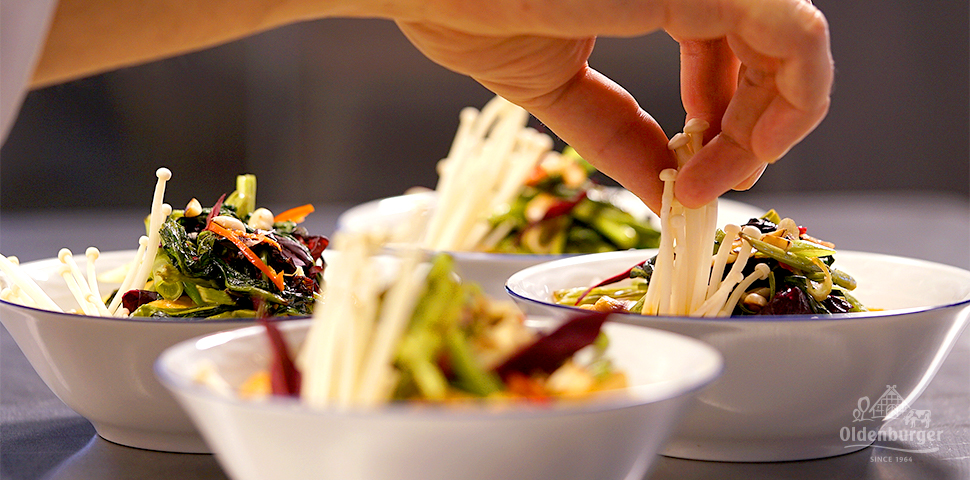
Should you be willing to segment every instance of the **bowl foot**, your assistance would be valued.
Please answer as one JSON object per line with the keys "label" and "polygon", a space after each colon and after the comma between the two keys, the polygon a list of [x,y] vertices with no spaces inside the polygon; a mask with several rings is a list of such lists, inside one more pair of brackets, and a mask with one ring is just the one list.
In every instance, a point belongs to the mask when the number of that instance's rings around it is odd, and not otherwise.
{"label": "bowl foot", "polygon": [[849,445],[842,443],[832,442],[830,438],[792,439],[782,439],[755,441],[736,440],[730,441],[692,441],[673,438],[660,453],[664,456],[692,460],[727,462],[779,462],[818,459],[838,456],[859,451],[870,446],[872,442],[860,442]]}
{"label": "bowl foot", "polygon": [[127,428],[101,424],[96,424],[95,428],[99,436],[113,443],[129,447],[165,452],[182,453],[210,454],[211,450],[198,433],[194,432],[174,432],[170,433]]}

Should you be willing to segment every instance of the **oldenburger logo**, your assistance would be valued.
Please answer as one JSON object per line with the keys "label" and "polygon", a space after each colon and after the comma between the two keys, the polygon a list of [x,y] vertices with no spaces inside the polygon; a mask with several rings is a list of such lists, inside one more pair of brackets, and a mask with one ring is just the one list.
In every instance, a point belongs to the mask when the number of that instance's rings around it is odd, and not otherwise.
{"label": "oldenburger logo", "polygon": [[[858,401],[857,408],[853,410],[853,426],[842,427],[839,433],[842,442],[850,442],[844,448],[862,447],[870,445],[874,447],[916,453],[928,453],[937,451],[940,447],[909,449],[877,444],[881,442],[900,442],[915,443],[921,447],[929,443],[939,441],[943,430],[934,430],[930,428],[931,414],[930,410],[913,409],[904,404],[904,399],[897,391],[895,385],[887,385],[887,389],[875,402],[871,402],[868,396],[861,397]],[[890,420],[899,420],[891,424],[883,423]],[[899,422],[903,426],[894,428]]]}

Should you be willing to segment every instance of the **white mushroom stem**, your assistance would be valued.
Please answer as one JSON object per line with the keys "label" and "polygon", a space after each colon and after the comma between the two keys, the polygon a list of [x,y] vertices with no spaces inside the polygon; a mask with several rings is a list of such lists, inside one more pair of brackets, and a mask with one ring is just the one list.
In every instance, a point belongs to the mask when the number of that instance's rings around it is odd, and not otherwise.
{"label": "white mushroom stem", "polygon": [[[662,209],[662,214],[669,211],[669,220],[665,221],[661,215],[661,253],[666,255],[667,244],[672,236],[672,258],[668,266],[663,266],[664,271],[670,268],[670,277],[662,273],[658,279],[656,267],[650,283],[662,282],[655,298],[649,291],[644,303],[644,313],[690,315],[705,302],[708,294],[712,260],[712,248],[716,226],[717,205],[716,201],[697,209],[684,208],[673,196],[673,192],[676,174],[662,173],[660,178],[665,182]],[[690,122],[689,133],[675,134],[668,143],[668,148],[675,153],[680,167],[686,164],[693,155],[691,144],[695,137],[702,136],[705,125],[701,121]],[[669,284],[669,296],[667,291],[665,284]],[[661,263],[658,253],[657,265]]]}
{"label": "white mushroom stem", "polygon": [[422,259],[422,253],[415,249],[406,253],[402,258],[401,277],[391,288],[386,296],[369,353],[365,359],[361,375],[358,399],[363,406],[375,406],[387,401],[391,396],[396,379],[396,371],[393,364],[397,346],[413,314],[416,303],[424,284],[424,276],[417,274],[418,266]]}
{"label": "white mushroom stem", "polygon": [[63,248],[58,251],[58,259],[60,262],[68,267],[68,271],[72,274],[77,282],[84,289],[85,293],[89,292],[87,281],[81,272],[79,267],[73,258],[73,254],[70,249]]}
{"label": "white mushroom stem", "polygon": [[503,100],[506,105],[502,110],[503,115],[497,118],[494,126],[483,125],[479,130],[482,134],[478,146],[468,153],[468,159],[460,157],[454,166],[455,184],[452,194],[457,196],[439,199],[438,208],[450,213],[440,236],[428,247],[434,250],[458,250],[465,244],[464,235],[473,229],[476,222],[486,215],[491,195],[496,184],[504,173],[508,155],[512,154],[516,139],[516,132],[522,128],[528,117],[525,111]]}
{"label": "white mushroom stem", "polygon": [[560,153],[552,151],[553,141],[551,137],[530,128],[521,128],[516,137],[516,150],[506,162],[507,168],[500,177],[501,181],[496,188],[496,192],[491,203],[493,207],[500,203],[506,203],[515,198],[534,170],[536,165],[543,159],[549,156],[561,157]]}
{"label": "white mushroom stem", "polygon": [[559,155],[559,153],[550,151],[553,146],[552,139],[547,135],[525,128],[516,135],[516,150],[509,154],[504,163],[503,173],[498,176],[497,184],[485,195],[485,207],[476,214],[476,222],[458,249],[463,251],[480,250],[482,241],[489,233],[491,226],[487,220],[489,215],[501,205],[511,203],[522,189],[535,167],[545,155]]}
{"label": "white mushroom stem", "polygon": [[[455,158],[468,148],[467,142],[471,139],[471,133],[472,127],[475,121],[479,116],[479,111],[473,107],[464,107],[459,114],[459,125],[454,138],[447,157],[443,162],[446,162],[451,159]],[[493,107],[497,109],[500,106],[496,104]],[[447,163],[442,164],[447,166]]]}
{"label": "white mushroom stem", "polygon": [[[667,168],[659,175],[664,184],[660,214],[661,240],[647,292],[643,299],[641,314],[711,316],[716,315],[726,308],[725,302],[730,300],[735,286],[743,282],[747,285],[765,275],[764,266],[756,267],[759,274],[745,278],[742,272],[752,250],[749,242],[744,241],[730,271],[724,276],[724,270],[732,255],[733,243],[742,229],[735,225],[725,226],[725,238],[717,255],[711,255],[717,224],[717,204],[716,200],[700,208],[688,210],[672,196],[678,171]],[[683,167],[703,145],[703,134],[709,126],[705,121],[693,119],[685,126],[684,133],[673,136],[667,144]],[[743,232],[760,237],[760,233],[755,227],[746,227]]]}
{"label": "white mushroom stem", "polygon": [[[742,243],[737,257],[730,270],[718,287],[717,291],[695,312],[695,315],[702,316],[714,316],[718,315],[728,298],[730,293],[735,286],[744,280],[743,271],[751,254],[752,248],[749,242],[742,237]],[[750,226],[742,228],[742,232],[748,235],[760,237],[760,232],[757,228]]]}
{"label": "white mushroom stem", "polygon": [[[729,272],[729,276],[733,276],[737,277],[741,275],[752,252],[751,244],[742,236],[742,242],[736,258]],[[756,227],[750,226],[746,226],[741,231],[742,233],[751,237],[760,239],[761,235],[760,231]]]}
{"label": "white mushroom stem", "polygon": [[673,193],[673,187],[678,172],[674,169],[664,169],[660,174],[660,180],[664,182],[660,215],[661,231],[669,234],[660,236],[660,243],[654,269],[645,299],[642,313],[650,315],[659,314],[661,308],[666,309],[669,302],[673,262],[673,238],[670,234],[670,219],[672,206],[674,202]]}
{"label": "white mushroom stem", "polygon": [[689,262],[687,267],[691,273],[689,280],[690,284],[689,289],[691,293],[687,311],[692,312],[705,301],[712,268],[713,245],[716,228],[717,199],[700,208],[687,211],[688,225],[688,236],[692,241],[689,246],[690,252]]}
{"label": "white mushroom stem", "polygon": [[397,377],[393,364],[397,346],[413,314],[415,305],[424,286],[427,270],[419,267],[425,254],[419,249],[402,250],[397,278],[383,296],[384,287],[373,273],[379,267],[377,253],[381,251],[384,237],[376,234],[338,232],[333,239],[334,249],[341,254],[331,260],[328,267],[332,277],[322,299],[315,308],[312,326],[296,361],[304,373],[301,400],[316,407],[329,406],[344,408],[354,405],[375,406],[389,401]]}
{"label": "white mushroom stem", "polygon": [[101,294],[96,273],[96,261],[100,255],[100,251],[95,247],[88,247],[85,252],[85,254],[87,261],[87,277],[89,290],[98,298],[101,305],[105,307],[105,313],[108,313]]}
{"label": "white mushroom stem", "polygon": [[479,242],[479,248],[483,251],[488,251],[492,249],[514,229],[516,224],[511,220],[506,220],[498,225],[489,232],[486,237]]}
{"label": "white mushroom stem", "polygon": [[144,255],[138,265],[136,274],[133,279],[132,286],[139,289],[144,288],[149,278],[154,259],[159,245],[159,233],[161,226],[165,219],[171,212],[171,206],[163,203],[166,183],[173,176],[169,169],[162,167],[156,171],[157,180],[154,192],[148,229],[148,245]]}
{"label": "white mushroom stem", "polygon": [[686,267],[688,260],[686,233],[686,218],[679,204],[675,204],[671,220],[669,224],[674,236],[674,248],[673,275],[671,283],[670,304],[669,310],[661,310],[661,314],[688,315],[686,303],[689,294],[686,290],[689,283],[688,271]]}
{"label": "white mushroom stem", "polygon": [[755,281],[766,278],[771,270],[765,263],[759,263],[755,268],[754,272],[751,273],[741,281],[718,313],[718,316],[730,316],[738,302],[748,289]]}
{"label": "white mushroom stem", "polygon": [[474,147],[471,143],[479,141],[472,131],[487,118],[494,118],[496,110],[503,106],[497,97],[486,105],[481,112],[471,107],[464,108],[459,114],[459,127],[447,157],[439,162],[438,167],[439,179],[435,189],[438,194],[438,204],[430,220],[424,241],[426,245],[431,245],[437,242],[448,223],[448,216],[443,211],[452,207],[444,203],[446,199],[454,198],[462,188],[458,179],[462,174],[463,164],[467,162],[466,158]]}
{"label": "white mushroom stem", "polygon": [[698,118],[692,118],[685,123],[684,132],[690,139],[690,144],[689,144],[691,152],[695,154],[700,150],[703,144],[703,137],[704,133],[710,126],[708,122]]}
{"label": "white mushroom stem", "polygon": [[148,236],[141,236],[139,239],[139,247],[117,292],[108,306],[108,310],[111,315],[119,316],[118,308],[121,304],[124,293],[131,289],[135,276],[145,254],[149,240]]}
{"label": "white mushroom stem", "polygon": [[437,205],[430,218],[421,243],[426,248],[433,250],[475,250],[483,239],[487,237],[491,227],[486,220],[498,206],[513,200],[539,161],[553,146],[550,137],[527,127],[529,116],[525,110],[497,96],[479,112],[472,108],[462,109],[458,131],[447,158],[438,164]]}
{"label": "white mushroom stem", "polygon": [[[456,174],[455,169],[459,168],[456,164],[460,162],[459,158],[463,157],[468,148],[467,144],[470,140],[471,132],[473,124],[480,115],[479,111],[472,107],[466,107],[459,113],[459,126],[447,157],[438,162],[437,169],[439,179],[436,188],[439,206],[435,211],[448,207],[442,204],[441,198],[450,198],[455,195],[452,191],[456,188],[454,178]],[[429,221],[424,241],[429,244],[435,241],[447,224],[445,216],[441,214],[434,214]]]}
{"label": "white mushroom stem", "polygon": [[[100,299],[92,303],[89,297],[94,297],[94,293],[91,291],[89,282],[84,276],[74,259],[71,251],[66,248],[62,248],[58,254],[59,260],[66,266],[74,281],[79,293],[76,297],[79,303],[86,314],[93,315],[110,315],[106,307]],[[94,313],[87,313],[92,310]]]}
{"label": "white mushroom stem", "polygon": [[[37,306],[37,303],[28,295],[24,292],[18,283],[12,283],[8,289],[9,293],[7,298],[18,303],[28,306]],[[12,256],[7,259],[14,265],[18,267],[20,263],[18,257]]]}
{"label": "white mushroom stem", "polygon": [[[37,304],[27,295],[24,292],[17,283],[12,283],[9,287],[4,288],[0,293],[0,299],[10,302],[32,307],[37,307]],[[15,260],[16,260],[16,257],[11,257]],[[16,265],[18,262],[12,262]]]}
{"label": "white mushroom stem", "polygon": [[352,256],[355,260],[352,274],[344,280],[353,282],[352,294],[357,300],[350,315],[341,320],[345,330],[343,354],[339,361],[339,382],[337,386],[336,396],[337,406],[348,407],[354,403],[364,356],[374,329],[380,298],[380,291],[377,276],[370,272],[376,271],[373,256],[380,248],[382,237],[374,233],[369,238],[352,242],[356,245],[346,247],[355,251]]}
{"label": "white mushroom stem", "polygon": [[68,265],[62,265],[58,270],[58,274],[63,278],[73,296],[79,305],[82,313],[86,315],[97,316],[98,312],[95,306],[89,303],[87,299],[89,292],[84,292]]}
{"label": "white mushroom stem", "polygon": [[0,292],[0,299],[9,302],[32,307],[36,306],[36,305],[31,298],[23,294],[21,289],[15,285],[14,286],[3,288]]}
{"label": "white mushroom stem", "polygon": [[368,292],[355,292],[356,283],[371,266],[368,260],[368,255],[376,252],[378,247],[371,244],[366,234],[353,235],[339,234],[333,238],[333,248],[342,254],[327,265],[334,280],[328,282],[322,303],[317,304],[314,311],[314,321],[298,360],[304,375],[301,396],[307,403],[316,406],[328,406],[347,396],[348,389],[352,387],[353,372],[347,362],[355,356],[356,344],[353,325],[359,322],[359,306],[369,302],[374,303],[379,300]]}
{"label": "white mushroom stem", "polygon": [[668,143],[668,148],[674,152],[678,162],[678,167],[680,167],[687,163],[691,157],[691,153],[688,146],[691,140],[690,137],[682,133],[678,133],[673,136]]}
{"label": "white mushroom stem", "polygon": [[[33,306],[29,303],[33,303],[28,296],[22,294],[22,290],[16,282],[11,282],[9,286],[0,290],[0,300],[3,300],[28,306]],[[8,260],[15,266],[19,266],[19,259],[16,257],[8,257]]]}
{"label": "white mushroom stem", "polygon": [[334,356],[338,345],[336,331],[339,325],[337,319],[347,316],[348,302],[346,298],[346,284],[342,279],[349,274],[349,265],[355,260],[349,257],[353,252],[349,248],[344,255],[345,234],[338,232],[332,240],[330,247],[341,252],[340,256],[328,261],[328,273],[332,274],[333,281],[328,281],[323,296],[323,301],[317,303],[314,310],[313,325],[309,330],[304,345],[295,361],[303,373],[301,392],[301,398],[310,405],[325,406],[329,404],[333,385]]}
{"label": "white mushroom stem", "polygon": [[744,279],[743,275],[739,272],[728,272],[728,274],[720,284],[719,288],[696,310],[691,313],[695,316],[712,317],[717,315],[729,297],[734,287]]}
{"label": "white mushroom stem", "polygon": [[0,254],[0,268],[9,278],[9,279],[21,289],[23,294],[27,296],[38,306],[42,308],[59,312],[63,311],[34,281],[21,270],[15,257],[11,257],[13,261]]}
{"label": "white mushroom stem", "polygon": [[723,230],[725,235],[715,256],[707,292],[707,297],[711,297],[718,288],[721,282],[727,260],[733,249],[733,244],[738,235],[741,230],[740,226],[733,224],[727,224]]}

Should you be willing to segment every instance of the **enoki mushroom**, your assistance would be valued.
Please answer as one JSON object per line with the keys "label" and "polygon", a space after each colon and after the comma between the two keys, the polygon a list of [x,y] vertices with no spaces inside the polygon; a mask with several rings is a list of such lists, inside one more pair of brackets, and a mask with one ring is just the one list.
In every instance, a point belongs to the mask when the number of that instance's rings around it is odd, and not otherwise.
{"label": "enoki mushroom", "polygon": [[487,238],[491,229],[487,219],[499,205],[510,203],[517,195],[538,163],[547,155],[554,154],[552,138],[527,126],[529,116],[525,110],[497,96],[479,111],[471,106],[462,110],[458,129],[448,156],[438,164],[439,180],[436,189],[438,194],[437,205],[428,223],[423,242],[424,247],[431,250],[452,251],[472,251]]}
{"label": "enoki mushroom", "polygon": [[[126,316],[130,313],[121,306],[123,292],[133,289],[143,289],[151,276],[151,267],[159,246],[159,231],[162,224],[171,213],[172,207],[163,202],[166,184],[172,175],[170,170],[163,167],[156,171],[157,182],[155,187],[148,229],[150,234],[139,239],[140,246],[116,295],[107,306],[104,302],[99,289],[95,263],[100,254],[97,248],[89,247],[85,252],[87,260],[87,278],[73,259],[73,253],[67,248],[60,250],[58,257],[62,264],[57,273],[65,282],[80,307],[77,313],[102,316]],[[0,268],[6,275],[11,285],[0,291],[0,298],[15,303],[60,312],[64,312],[20,267],[17,258],[0,256]]]}
{"label": "enoki mushroom", "polygon": [[[752,251],[750,243],[742,237],[737,255],[727,275],[723,275],[734,245],[742,229],[736,225],[726,225],[725,236],[717,255],[712,254],[717,225],[717,200],[697,209],[685,208],[673,195],[677,174],[677,169],[666,169],[659,175],[664,184],[660,216],[661,241],[652,276],[644,299],[641,313],[649,315],[725,316],[730,314],[746,289],[755,281],[767,277],[769,268],[761,264],[745,277],[742,272]],[[703,134],[709,126],[705,121],[693,119],[685,124],[684,133],[675,134],[667,146],[675,152],[680,168],[703,146]],[[755,227],[746,227],[743,232],[760,239],[761,233]]]}

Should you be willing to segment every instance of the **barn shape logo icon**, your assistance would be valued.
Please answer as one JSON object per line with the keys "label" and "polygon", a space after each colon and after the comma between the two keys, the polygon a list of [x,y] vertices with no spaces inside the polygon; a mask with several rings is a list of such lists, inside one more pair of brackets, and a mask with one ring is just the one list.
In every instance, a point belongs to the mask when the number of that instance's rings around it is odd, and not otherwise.
{"label": "barn shape logo icon", "polygon": [[858,402],[858,406],[853,412],[853,422],[882,419],[889,420],[894,418],[898,418],[900,410],[907,410],[907,408],[899,409],[905,400],[902,397],[896,390],[896,385],[887,386],[887,390],[870,406],[869,396],[861,397]]}
{"label": "barn shape logo icon", "polygon": [[[906,403],[904,399],[896,390],[896,385],[887,385],[886,391],[873,403],[868,396],[861,397],[852,413],[853,423],[852,427],[844,426],[839,432],[841,440],[849,443],[844,448],[850,448],[871,445],[875,448],[880,448],[915,453],[926,453],[938,451],[939,447],[931,447],[930,444],[939,441],[942,430],[931,430],[931,410],[912,409]],[[919,448],[903,448],[899,445],[914,445]]]}

